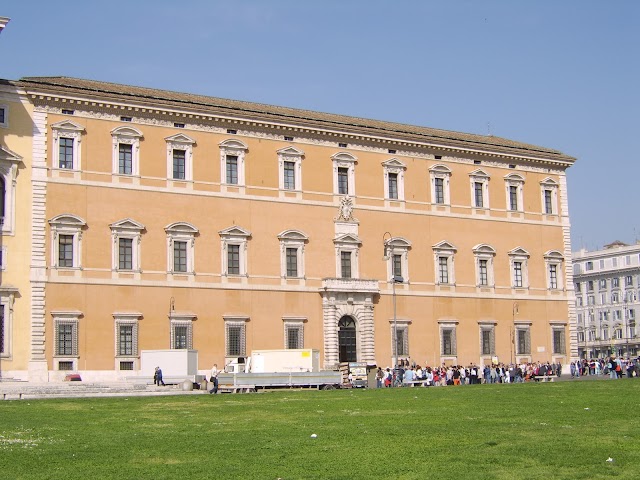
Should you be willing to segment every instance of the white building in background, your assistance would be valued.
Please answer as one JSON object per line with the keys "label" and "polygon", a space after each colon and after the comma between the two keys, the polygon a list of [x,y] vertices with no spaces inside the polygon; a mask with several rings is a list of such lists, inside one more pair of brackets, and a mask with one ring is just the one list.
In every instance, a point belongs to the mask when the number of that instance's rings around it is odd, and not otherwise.
{"label": "white building in background", "polygon": [[576,301],[578,351],[580,358],[601,358],[612,354],[634,357],[638,355],[640,339],[637,335],[637,315],[639,310],[640,286],[640,244],[628,245],[619,240],[604,246],[604,250],[590,251],[582,250],[573,254],[574,277]]}

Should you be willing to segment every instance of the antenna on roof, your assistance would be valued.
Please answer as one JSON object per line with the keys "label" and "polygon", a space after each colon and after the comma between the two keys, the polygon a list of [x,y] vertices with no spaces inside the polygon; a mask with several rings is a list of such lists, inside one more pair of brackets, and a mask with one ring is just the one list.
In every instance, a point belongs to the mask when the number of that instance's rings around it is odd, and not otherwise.
{"label": "antenna on roof", "polygon": [[491,127],[491,126],[490,122],[487,122],[487,134],[488,136],[492,136]]}

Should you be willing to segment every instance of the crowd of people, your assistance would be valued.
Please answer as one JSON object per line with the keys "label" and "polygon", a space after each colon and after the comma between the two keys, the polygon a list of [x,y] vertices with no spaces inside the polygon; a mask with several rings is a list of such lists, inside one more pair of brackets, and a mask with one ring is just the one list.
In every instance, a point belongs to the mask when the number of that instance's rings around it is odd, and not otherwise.
{"label": "crowd of people", "polygon": [[[407,360],[400,360],[395,368],[385,368],[379,367],[376,374],[377,387],[408,386],[422,385],[429,386],[464,385],[494,383],[522,383],[528,381],[548,380],[543,377],[560,377],[562,373],[562,363],[540,362],[516,364],[503,364],[477,365],[473,363],[466,366],[454,365],[435,367],[423,367]],[[610,378],[620,378],[624,372],[629,377],[638,376],[640,365],[640,357],[636,360],[625,361],[614,357],[606,359],[587,361],[572,362],[570,366],[571,377],[576,378],[583,375],[610,375]]]}

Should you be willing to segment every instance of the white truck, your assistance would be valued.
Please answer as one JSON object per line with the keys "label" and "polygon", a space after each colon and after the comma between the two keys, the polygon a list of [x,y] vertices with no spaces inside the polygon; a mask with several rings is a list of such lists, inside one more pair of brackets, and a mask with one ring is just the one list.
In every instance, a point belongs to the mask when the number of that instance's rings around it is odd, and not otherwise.
{"label": "white truck", "polygon": [[306,388],[331,389],[340,387],[342,383],[342,374],[338,371],[321,371],[319,367],[320,363],[319,351],[312,349],[290,349],[286,350],[257,350],[243,363],[233,362],[227,365],[224,372],[218,375],[219,391],[244,392],[250,392],[267,389],[282,388]]}

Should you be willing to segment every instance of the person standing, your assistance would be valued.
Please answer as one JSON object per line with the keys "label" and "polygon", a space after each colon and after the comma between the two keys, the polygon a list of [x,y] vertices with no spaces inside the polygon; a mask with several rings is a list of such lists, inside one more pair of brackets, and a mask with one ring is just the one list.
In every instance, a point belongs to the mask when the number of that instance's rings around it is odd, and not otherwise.
{"label": "person standing", "polygon": [[213,384],[213,388],[208,392],[211,394],[216,394],[218,390],[218,376],[219,372],[217,366],[217,364],[214,364],[211,370],[209,379],[212,384]]}
{"label": "person standing", "polygon": [[155,384],[158,386],[163,385],[161,386],[166,386],[163,380],[163,376],[161,368],[158,365],[155,369],[154,380],[155,378]]}

